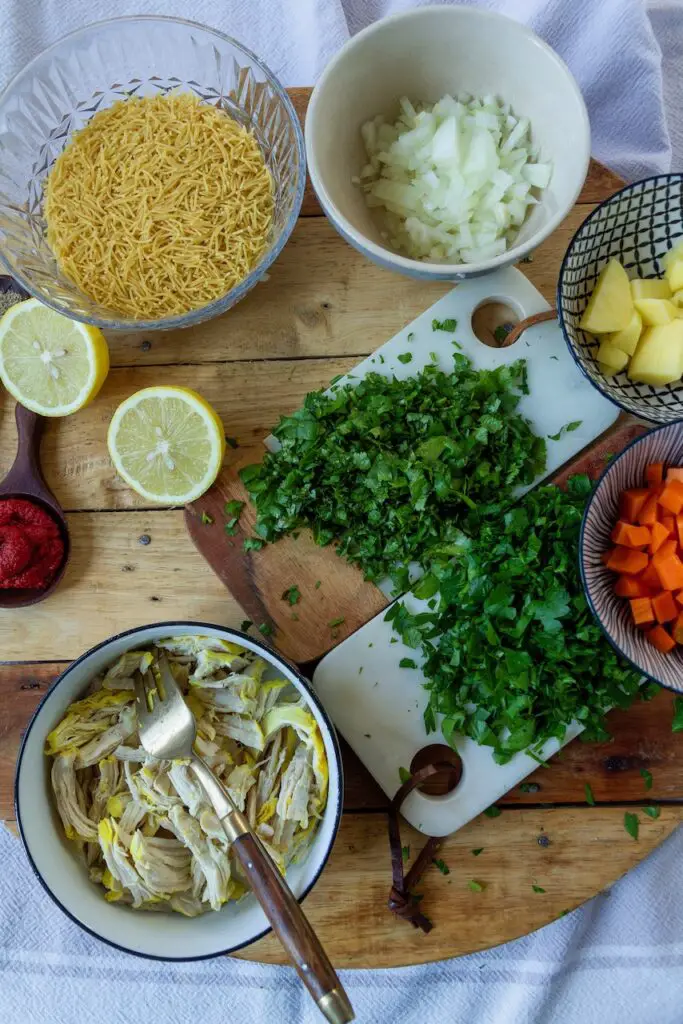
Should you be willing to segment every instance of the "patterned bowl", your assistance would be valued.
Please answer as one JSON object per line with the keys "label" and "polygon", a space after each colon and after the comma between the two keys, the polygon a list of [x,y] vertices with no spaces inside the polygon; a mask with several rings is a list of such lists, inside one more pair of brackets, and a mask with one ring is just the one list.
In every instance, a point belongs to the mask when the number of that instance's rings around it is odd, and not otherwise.
{"label": "patterned bowl", "polygon": [[653,462],[662,462],[668,466],[683,466],[683,419],[652,430],[634,441],[610,463],[601,476],[584,513],[579,542],[580,571],[587,600],[593,614],[613,647],[645,675],[668,688],[683,693],[683,648],[679,647],[667,655],[660,653],[633,624],[628,601],[613,594],[616,575],[603,564],[600,556],[613,545],[609,537],[619,515],[619,496],[623,490],[644,486],[646,466]]}
{"label": "patterned bowl", "polygon": [[[275,77],[255,55],[228,36],[186,20],[157,16],[132,16],[98,22],[72,32],[41,53],[14,78],[0,96],[0,262],[25,289],[51,307],[71,318],[110,329],[149,330],[188,326],[221,314],[241,299],[264,275],[290,236],[300,211],[306,178],[303,133],[289,97]],[[274,181],[274,214],[267,248],[248,276],[219,299],[184,314],[150,321],[127,318],[87,297],[61,272],[47,242],[42,192],[47,174],[75,131],[83,127],[96,112],[126,97],[164,94],[174,89],[196,94],[203,102],[221,108],[253,131]]]}
{"label": "patterned bowl", "polygon": [[580,226],[570,243],[561,267],[557,293],[557,305],[559,321],[571,353],[580,368],[597,389],[618,406],[649,421],[666,424],[683,416],[683,381],[657,388],[647,384],[631,382],[624,372],[608,377],[601,372],[596,359],[598,344],[595,338],[579,329],[579,322],[602,267],[611,258],[619,258],[631,278],[663,276],[662,257],[683,235],[683,174],[671,174],[648,178],[626,187],[598,206]]}

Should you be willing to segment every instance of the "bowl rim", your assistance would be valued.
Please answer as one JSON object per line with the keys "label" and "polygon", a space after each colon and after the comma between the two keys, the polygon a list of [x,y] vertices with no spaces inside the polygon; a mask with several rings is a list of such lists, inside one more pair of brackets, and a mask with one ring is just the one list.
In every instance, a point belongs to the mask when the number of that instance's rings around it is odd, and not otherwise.
{"label": "bowl rim", "polygon": [[[498,11],[461,5],[428,4],[398,12],[373,23],[351,37],[331,59],[316,82],[307,109],[304,131],[308,172],[317,197],[326,215],[345,238],[367,255],[393,270],[409,274],[419,273],[426,279],[443,279],[447,275],[462,277],[486,273],[518,261],[540,245],[560,224],[574,205],[584,185],[590,159],[590,124],[586,104],[578,84],[567,64],[552,47],[528,26]],[[503,253],[491,259],[475,263],[429,263],[412,259],[374,242],[358,231],[333,203],[320,177],[311,139],[311,125],[321,91],[333,72],[353,48],[391,23],[401,20],[416,19],[436,13],[448,12],[445,17],[466,17],[490,22],[506,22],[515,26],[518,31],[548,56],[564,74],[578,104],[581,117],[581,136],[576,141],[576,149],[583,149],[583,172],[577,179],[577,184],[568,204],[555,214],[528,239],[518,245],[514,244]]]}
{"label": "bowl rim", "polygon": [[45,297],[24,275],[19,275],[11,266],[0,247],[0,265],[32,296],[62,315],[106,330],[129,331],[166,330],[189,327],[220,315],[241,300],[265,275],[288,241],[299,217],[305,191],[307,163],[303,131],[299,118],[287,91],[278,78],[256,54],[234,37],[197,21],[166,15],[140,14],[101,19],[89,23],[67,33],[42,50],[20,69],[0,92],[0,110],[17,85],[30,77],[36,64],[74,38],[113,25],[126,22],[169,23],[200,30],[235,47],[256,64],[278,93],[292,123],[298,164],[297,178],[292,207],[288,218],[274,244],[246,277],[221,297],[202,307],[161,319],[141,320],[119,318],[111,319],[74,313],[54,299]]}
{"label": "bowl rim", "polygon": [[[595,378],[584,364],[584,360],[579,358],[569,337],[569,330],[565,322],[562,305],[562,296],[563,280],[570,253],[581,231],[600,211],[618,197],[638,187],[650,182],[659,182],[669,179],[678,179],[683,187],[683,172],[670,172],[650,176],[628,183],[598,204],[587,216],[578,227],[571,238],[561,262],[556,290],[556,307],[558,320],[566,345],[573,360],[583,374],[602,395],[619,408],[632,415],[637,415],[648,422],[657,425],[651,429],[658,429],[663,426],[669,426],[683,419],[683,414],[665,421],[653,418],[651,409],[642,409],[634,404],[628,404],[614,396],[611,391]],[[623,451],[625,452],[635,442],[631,442]]]}
{"label": "bowl rim", "polygon": [[273,928],[269,926],[245,941],[217,951],[196,956],[171,957],[147,953],[125,946],[106,937],[81,921],[77,915],[65,906],[57,895],[48,885],[35,862],[23,830],[19,794],[19,782],[26,745],[39,713],[66,676],[92,655],[114,642],[150,629],[186,627],[214,630],[244,639],[260,649],[267,660],[278,659],[295,677],[328,728],[338,780],[338,796],[330,842],[313,877],[296,899],[299,904],[307,897],[319,879],[328,861],[338,835],[343,812],[344,796],[344,774],[339,739],[332,721],[312,686],[295,665],[261,641],[240,630],[210,622],[189,620],[162,620],[124,630],[91,647],[67,665],[47,690],[34,710],[21,742],[16,763],[13,789],[15,813],[22,844],[32,870],[43,889],[64,914],[84,931],[100,941],[122,952],[148,960],[166,962],[195,962],[231,954],[247,947],[269,934]]}
{"label": "bowl rim", "polygon": [[579,536],[578,553],[579,569],[583,592],[592,615],[611,647],[643,677],[672,692],[679,695],[683,694],[683,687],[677,689],[664,682],[635,662],[619,645],[613,637],[597,612],[586,579],[584,553],[584,537],[589,510],[597,496],[598,488],[616,464],[634,447],[659,432],[677,426],[683,429],[683,417],[664,423],[659,424],[629,442],[605,467],[595,483],[591,494],[583,511]]}

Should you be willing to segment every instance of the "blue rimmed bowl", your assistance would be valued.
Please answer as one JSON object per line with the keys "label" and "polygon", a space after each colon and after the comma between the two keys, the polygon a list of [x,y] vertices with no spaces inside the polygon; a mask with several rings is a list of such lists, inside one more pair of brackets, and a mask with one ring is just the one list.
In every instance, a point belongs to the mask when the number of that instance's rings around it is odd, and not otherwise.
{"label": "blue rimmed bowl", "polygon": [[644,487],[646,466],[654,462],[662,462],[667,466],[683,466],[683,419],[654,429],[636,440],[609,464],[601,476],[584,513],[579,542],[580,573],[587,600],[593,614],[613,647],[647,677],[672,690],[683,693],[683,646],[666,655],[659,652],[633,624],[629,602],[615,595],[613,587],[618,577],[601,561],[601,556],[614,545],[609,537],[619,517],[619,496],[625,489]]}
{"label": "blue rimmed bowl", "polygon": [[557,292],[557,305],[559,321],[571,354],[582,371],[602,394],[623,409],[652,422],[667,423],[683,418],[683,382],[658,387],[630,381],[624,372],[608,377],[601,371],[597,361],[599,340],[580,329],[579,323],[602,267],[612,258],[620,259],[630,278],[663,277],[662,257],[683,235],[683,174],[668,174],[645,179],[626,187],[598,206],[585,220],[572,238],[561,267]]}

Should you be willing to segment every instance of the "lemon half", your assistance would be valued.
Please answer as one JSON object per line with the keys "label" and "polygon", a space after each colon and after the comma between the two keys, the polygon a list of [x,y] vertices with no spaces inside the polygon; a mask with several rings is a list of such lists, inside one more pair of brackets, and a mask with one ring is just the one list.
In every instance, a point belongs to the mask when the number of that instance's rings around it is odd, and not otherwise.
{"label": "lemon half", "polygon": [[195,500],[213,484],[221,468],[225,451],[225,437],[222,422],[213,408],[197,393],[187,388],[172,386],[157,386],[138,391],[123,402],[114,413],[108,432],[108,446],[114,466],[123,479],[140,495],[151,502],[169,505],[179,505]]}
{"label": "lemon half", "polygon": [[99,329],[70,319],[44,305],[37,299],[30,299],[10,307],[0,321],[0,376],[4,385],[16,400],[29,409],[44,416],[55,417],[70,415],[87,405],[99,391],[109,371],[109,354],[107,344]]}

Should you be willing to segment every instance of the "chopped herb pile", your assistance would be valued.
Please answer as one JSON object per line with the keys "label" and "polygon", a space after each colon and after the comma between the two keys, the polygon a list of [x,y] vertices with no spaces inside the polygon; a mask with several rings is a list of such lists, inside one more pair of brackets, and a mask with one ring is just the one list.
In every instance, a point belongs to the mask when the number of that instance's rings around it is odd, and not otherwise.
{"label": "chopped herb pile", "polygon": [[498,519],[501,505],[511,502],[515,487],[531,484],[545,466],[546,446],[516,409],[521,396],[527,392],[525,361],[477,372],[466,357],[455,352],[453,373],[446,373],[431,365],[404,381],[371,373],[356,384],[341,384],[333,393],[309,393],[302,408],[283,418],[273,432],[282,446],[277,452],[266,454],[262,463],[245,467],[240,474],[258,513],[255,534],[270,542],[302,526],[309,526],[318,545],[338,542],[338,553],[361,568],[369,580],[391,577],[397,592],[408,589],[408,565],[412,560],[425,564],[431,553],[442,549],[448,553],[467,517],[474,511]]}
{"label": "chopped herb pile", "polygon": [[551,486],[534,489],[495,520],[481,521],[479,528],[450,548],[456,559],[434,563],[415,591],[440,592],[436,610],[414,614],[399,600],[385,614],[408,647],[421,648],[429,700],[424,721],[433,727],[436,713],[444,715],[442,730],[447,742],[456,731],[492,748],[495,761],[506,764],[517,752],[529,748],[536,753],[551,736],[563,740],[567,725],[575,718],[584,725],[586,739],[607,739],[603,716],[611,707],[628,707],[639,692],[639,674],[618,658],[592,617],[582,591],[576,556],[582,512],[592,485],[586,476],[570,479],[567,492]]}

